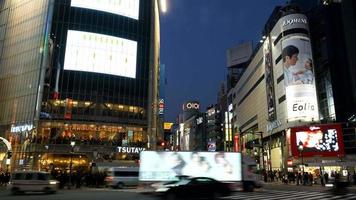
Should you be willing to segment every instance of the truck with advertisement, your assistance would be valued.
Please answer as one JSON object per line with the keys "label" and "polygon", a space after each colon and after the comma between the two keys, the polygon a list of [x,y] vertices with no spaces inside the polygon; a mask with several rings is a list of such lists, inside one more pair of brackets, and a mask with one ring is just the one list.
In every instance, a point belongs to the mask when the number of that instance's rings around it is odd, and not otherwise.
{"label": "truck with advertisement", "polygon": [[202,152],[180,151],[142,151],[140,154],[140,158],[139,179],[141,183],[171,182],[185,176],[192,177],[207,177],[212,178],[221,182],[226,182],[233,183],[238,188],[243,188],[244,191],[253,191],[254,189],[262,186],[259,175],[257,173],[257,166],[255,160],[252,158],[245,156],[238,152]]}

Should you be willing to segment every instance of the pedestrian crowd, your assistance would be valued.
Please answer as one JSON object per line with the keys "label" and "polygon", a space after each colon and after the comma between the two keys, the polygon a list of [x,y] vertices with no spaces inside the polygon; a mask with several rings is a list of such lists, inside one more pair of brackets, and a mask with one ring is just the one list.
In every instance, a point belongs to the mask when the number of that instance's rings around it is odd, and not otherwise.
{"label": "pedestrian crowd", "polygon": [[[74,172],[70,175],[69,173],[65,172],[55,172],[55,171],[51,173],[53,179],[56,179],[59,183],[59,187],[60,189],[71,188],[81,188],[81,186],[90,187],[101,187],[105,186],[105,182],[106,174],[105,172],[86,172],[78,171]],[[0,186],[5,186],[9,183],[11,176],[9,172],[6,172],[0,171]]]}
{"label": "pedestrian crowd", "polygon": [[[322,174],[313,174],[309,172],[291,172],[283,173],[283,172],[279,170],[275,170],[271,171],[263,170],[262,175],[264,182],[281,182],[285,184],[294,184],[298,186],[300,185],[304,185],[311,186],[314,184],[319,184],[323,186],[325,186],[325,184],[332,183],[339,180],[341,176],[339,172],[332,172],[330,175],[326,172]],[[349,183],[350,184],[356,185],[356,171],[355,173],[354,171],[352,175],[349,171],[348,174],[345,180],[345,182]]]}
{"label": "pedestrian crowd", "polygon": [[72,188],[81,188],[81,186],[90,187],[101,187],[105,185],[105,181],[106,173],[104,172],[87,172],[77,171],[70,174],[66,172],[53,172],[52,175],[55,179],[59,181],[59,188],[62,189],[67,188],[65,187]]}
{"label": "pedestrian crowd", "polygon": [[6,186],[10,180],[10,173],[8,172],[0,171],[0,186]]}

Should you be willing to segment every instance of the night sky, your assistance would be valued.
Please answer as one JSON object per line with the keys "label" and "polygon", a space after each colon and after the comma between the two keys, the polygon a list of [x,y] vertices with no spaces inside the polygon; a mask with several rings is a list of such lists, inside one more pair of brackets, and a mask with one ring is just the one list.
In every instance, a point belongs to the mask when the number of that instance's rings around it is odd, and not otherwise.
{"label": "night sky", "polygon": [[261,33],[264,25],[276,5],[285,5],[286,0],[175,0],[167,0],[168,8],[168,12],[161,15],[161,63],[166,65],[166,74],[167,84],[165,90],[166,99],[165,112],[165,121],[175,122],[176,117],[181,111],[182,104],[188,100],[198,100],[201,105],[201,111],[205,111],[207,106],[211,104],[217,103],[217,94],[222,81],[226,79],[227,70],[226,63],[226,50],[243,41],[253,41],[254,46],[262,37]]}

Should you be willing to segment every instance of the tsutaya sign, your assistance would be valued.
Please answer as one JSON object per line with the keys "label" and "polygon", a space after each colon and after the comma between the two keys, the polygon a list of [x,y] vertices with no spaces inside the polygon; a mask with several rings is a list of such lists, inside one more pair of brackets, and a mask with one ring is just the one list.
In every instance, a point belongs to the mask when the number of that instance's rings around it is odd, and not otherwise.
{"label": "tsutaya sign", "polygon": [[119,147],[121,146],[117,147],[119,153],[132,153],[139,154],[140,152],[145,150],[145,148],[141,147]]}

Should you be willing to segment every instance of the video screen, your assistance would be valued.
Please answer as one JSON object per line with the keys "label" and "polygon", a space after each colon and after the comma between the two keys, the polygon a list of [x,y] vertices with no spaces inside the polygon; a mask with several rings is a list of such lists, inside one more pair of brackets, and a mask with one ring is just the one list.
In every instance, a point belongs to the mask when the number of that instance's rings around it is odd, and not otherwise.
{"label": "video screen", "polygon": [[297,146],[303,145],[303,151],[308,152],[325,151],[334,152],[339,151],[338,138],[336,129],[329,129],[324,132],[323,133],[320,129],[318,130],[308,131],[304,131],[296,132],[296,136]]}
{"label": "video screen", "polygon": [[70,30],[69,29],[67,37],[65,56],[64,67],[65,70],[69,70],[90,72],[107,74],[127,77],[132,78],[136,78],[137,47],[137,42],[130,40],[101,34]]}
{"label": "video screen", "polygon": [[164,181],[177,180],[177,176],[184,175],[195,177],[210,177],[222,181],[239,181],[242,179],[241,174],[241,153],[207,152],[165,152],[143,151],[140,155],[140,171],[139,175],[140,181]]}
{"label": "video screen", "polygon": [[309,126],[297,127],[291,128],[291,144],[292,152],[294,156],[301,156],[301,154],[306,157],[321,156],[340,156],[344,155],[344,146],[342,132],[342,128],[340,124],[321,124],[316,126]]}
{"label": "video screen", "polygon": [[124,16],[132,18],[138,20],[139,16],[139,0],[71,0],[71,6],[74,7],[84,8],[89,9],[107,12]]}

